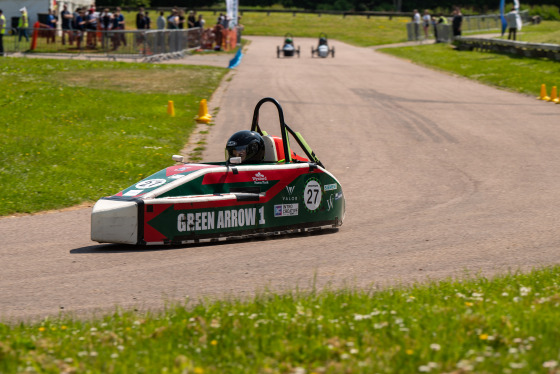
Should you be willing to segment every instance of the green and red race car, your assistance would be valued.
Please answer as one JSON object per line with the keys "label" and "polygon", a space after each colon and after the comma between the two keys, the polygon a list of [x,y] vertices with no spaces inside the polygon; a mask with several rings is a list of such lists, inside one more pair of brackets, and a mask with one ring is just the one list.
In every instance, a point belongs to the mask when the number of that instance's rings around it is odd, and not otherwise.
{"label": "green and red race car", "polygon": [[[300,134],[294,131],[285,123],[282,108],[274,98],[263,98],[255,107],[251,129],[234,134],[227,144],[227,160],[223,162],[197,163],[182,163],[182,156],[172,156],[178,164],[166,168],[123,190],[113,196],[101,198],[93,208],[91,218],[91,239],[101,243],[117,243],[137,245],[177,245],[288,233],[304,232],[319,229],[333,229],[342,225],[345,213],[345,202],[341,185],[335,177],[327,171]],[[278,109],[281,137],[274,137],[261,130],[258,121],[260,107],[267,102],[273,103]],[[295,155],[289,144],[290,135],[305,153],[306,157]],[[251,140],[247,146],[241,144],[247,139]]]}

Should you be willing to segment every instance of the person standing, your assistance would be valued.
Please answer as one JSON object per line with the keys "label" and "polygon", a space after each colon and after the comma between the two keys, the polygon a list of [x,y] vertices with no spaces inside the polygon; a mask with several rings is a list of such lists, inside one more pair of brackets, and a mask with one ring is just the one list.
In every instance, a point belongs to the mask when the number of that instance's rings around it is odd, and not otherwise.
{"label": "person standing", "polygon": [[461,36],[462,32],[462,14],[459,7],[455,7],[454,11],[453,12],[452,26],[453,34],[454,37]]}
{"label": "person standing", "polygon": [[29,42],[28,30],[29,24],[28,18],[27,11],[25,7],[24,7],[20,9],[21,15],[18,22],[19,37],[18,42],[21,42],[22,37],[25,37],[26,41]]}
{"label": "person standing", "polygon": [[156,23],[157,27],[158,30],[162,30],[165,29],[166,24],[166,20],[163,11],[160,11],[160,15],[157,19]]}
{"label": "person standing", "polygon": [[115,29],[119,31],[121,31],[116,33],[116,34],[119,39],[119,44],[122,43],[126,48],[127,44],[126,37],[124,30],[125,30],[125,20],[120,7],[117,7],[114,16],[114,21],[115,19],[114,25],[116,25]]}
{"label": "person standing", "polygon": [[198,17],[198,20],[195,22],[194,27],[198,27],[202,29],[204,29],[205,21],[202,14],[201,13]]}
{"label": "person standing", "polygon": [[508,28],[508,40],[512,39],[516,41],[517,25],[517,13],[515,9],[513,9],[505,16]]}
{"label": "person standing", "polygon": [[147,10],[145,13],[145,29],[147,30],[151,29],[151,18],[149,17],[149,13]]}
{"label": "person standing", "polygon": [[6,24],[6,20],[2,10],[0,8],[0,57],[4,55],[3,38],[3,36],[5,32]]}
{"label": "person standing", "polygon": [[62,37],[62,44],[65,45],[66,43],[65,38],[66,40],[66,35],[68,35],[69,44],[72,45],[73,43],[72,31],[71,22],[73,16],[68,10],[68,9],[67,4],[63,5],[63,9],[60,14],[61,19]]}
{"label": "person standing", "polygon": [[428,10],[426,8],[422,17],[424,34],[425,39],[428,39],[429,35],[429,31],[431,23],[431,17]]}
{"label": "person standing", "polygon": [[417,9],[414,9],[413,14],[413,20],[414,32],[414,36],[415,40],[419,40],[419,30],[421,21],[421,17]]}

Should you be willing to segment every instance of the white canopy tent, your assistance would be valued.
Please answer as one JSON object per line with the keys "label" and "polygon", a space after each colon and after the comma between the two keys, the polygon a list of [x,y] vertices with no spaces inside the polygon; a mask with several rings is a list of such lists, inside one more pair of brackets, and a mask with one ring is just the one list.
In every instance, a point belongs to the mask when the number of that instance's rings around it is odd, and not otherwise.
{"label": "white canopy tent", "polygon": [[47,14],[49,9],[52,9],[57,16],[65,4],[68,6],[69,12],[79,7],[89,6],[96,1],[94,0],[17,0],[0,0],[0,8],[3,12],[7,22],[7,26],[6,29],[9,30],[12,26],[11,20],[15,17],[20,17],[21,14],[20,9],[26,7],[29,19],[29,27],[32,27],[34,23],[38,21],[38,14]]}

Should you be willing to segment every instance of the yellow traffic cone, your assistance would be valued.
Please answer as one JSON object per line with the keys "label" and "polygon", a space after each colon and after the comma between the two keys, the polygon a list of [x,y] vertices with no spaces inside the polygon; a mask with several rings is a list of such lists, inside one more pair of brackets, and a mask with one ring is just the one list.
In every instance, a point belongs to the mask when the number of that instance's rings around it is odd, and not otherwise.
{"label": "yellow traffic cone", "polygon": [[167,112],[171,117],[174,117],[175,115],[174,105],[173,101],[168,101]]}
{"label": "yellow traffic cone", "polygon": [[201,99],[200,104],[198,115],[194,118],[197,123],[203,123],[208,124],[211,120],[212,117],[208,112],[206,99]]}
{"label": "yellow traffic cone", "polygon": [[548,100],[554,102],[556,100],[558,100],[557,91],[557,87],[555,86],[553,86],[551,92],[551,94]]}
{"label": "yellow traffic cone", "polygon": [[541,92],[539,97],[536,98],[538,99],[547,101],[551,99],[549,98],[551,97],[547,96],[546,90],[546,86],[547,85],[543,84],[541,86]]}

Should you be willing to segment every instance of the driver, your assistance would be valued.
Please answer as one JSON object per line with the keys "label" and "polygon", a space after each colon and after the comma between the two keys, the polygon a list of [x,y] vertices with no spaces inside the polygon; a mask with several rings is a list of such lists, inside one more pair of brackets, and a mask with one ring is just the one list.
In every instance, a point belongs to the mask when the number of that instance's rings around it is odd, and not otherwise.
{"label": "driver", "polygon": [[265,145],[262,136],[257,132],[246,130],[235,132],[228,140],[226,147],[226,160],[228,160],[232,157],[241,157],[241,164],[251,164],[260,163],[263,161],[265,153]]}

